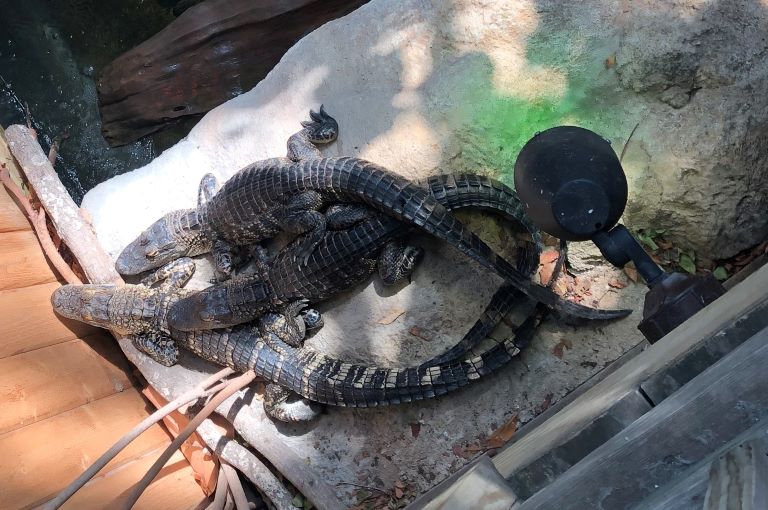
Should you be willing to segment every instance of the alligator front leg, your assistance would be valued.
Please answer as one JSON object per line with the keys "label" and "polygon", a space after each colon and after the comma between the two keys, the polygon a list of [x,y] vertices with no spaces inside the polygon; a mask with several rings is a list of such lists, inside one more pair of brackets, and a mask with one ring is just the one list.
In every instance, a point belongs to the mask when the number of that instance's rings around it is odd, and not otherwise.
{"label": "alligator front leg", "polygon": [[232,273],[234,265],[233,261],[234,257],[234,248],[224,240],[218,239],[213,244],[212,254],[214,259],[215,281],[211,283],[221,282],[229,279]]}
{"label": "alligator front leg", "polygon": [[289,202],[282,210],[275,213],[275,221],[285,231],[296,234],[306,234],[303,239],[295,245],[293,255],[294,261],[299,261],[301,265],[306,265],[308,259],[315,247],[322,239],[326,231],[326,220],[324,215],[317,210],[323,205],[322,197],[315,191],[307,191],[291,198]]}
{"label": "alligator front leg", "polygon": [[319,144],[326,144],[336,140],[338,133],[338,125],[335,119],[326,113],[322,105],[318,113],[310,110],[310,114],[311,121],[305,121],[301,122],[303,129],[290,137],[287,143],[287,157],[293,161],[297,161],[320,158],[322,155],[316,145]]}
{"label": "alligator front leg", "polygon": [[390,242],[385,246],[380,255],[378,261],[379,274],[385,285],[393,285],[407,277],[409,278],[416,266],[423,256],[423,249],[419,247],[403,245],[401,242]]}
{"label": "alligator front leg", "polygon": [[144,353],[157,362],[168,367],[175,365],[178,361],[179,353],[178,347],[173,339],[169,336],[161,332],[153,331],[133,338],[133,343],[136,348]]}
{"label": "alligator front leg", "polygon": [[198,188],[198,199],[197,204],[198,210],[210,201],[219,189],[219,184],[216,176],[211,173],[207,173],[202,178]]}
{"label": "alligator front leg", "polygon": [[166,288],[180,288],[184,286],[194,274],[196,266],[193,260],[188,257],[183,257],[163,266],[148,276],[141,280],[140,284],[149,287],[158,282],[163,282],[161,287]]}
{"label": "alligator front leg", "polygon": [[269,416],[279,421],[291,423],[311,421],[319,416],[321,407],[319,405],[275,383],[269,383],[266,387],[263,399],[263,405],[265,413]]}

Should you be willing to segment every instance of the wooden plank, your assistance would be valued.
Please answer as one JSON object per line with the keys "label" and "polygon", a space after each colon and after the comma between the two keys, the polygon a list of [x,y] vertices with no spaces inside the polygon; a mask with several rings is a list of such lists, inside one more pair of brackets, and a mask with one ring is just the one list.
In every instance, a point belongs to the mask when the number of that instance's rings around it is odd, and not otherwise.
{"label": "wooden plank", "polygon": [[653,408],[648,401],[637,391],[632,391],[614,403],[608,410],[582,429],[573,437],[557,446],[526,466],[506,477],[510,486],[523,501],[550,484],[558,477],[598,447],[606,442]]}
{"label": "wooden plank", "polygon": [[703,341],[697,346],[641,383],[641,388],[647,398],[655,405],[668,397],[707,368],[726,355],[745,341],[768,325],[768,299],[764,303],[753,309],[735,321],[727,334],[722,334],[710,337]]}
{"label": "wooden plank", "polygon": [[0,324],[0,359],[65,341],[94,335],[104,330],[76,321],[62,318],[55,314],[50,304],[50,297],[54,290],[61,285],[57,282],[22,288],[0,291],[0,308],[3,318]]}
{"label": "wooden plank", "polygon": [[4,186],[0,185],[0,232],[6,232],[24,230],[31,230],[31,225],[21,210],[8,193]]}
{"label": "wooden plank", "polygon": [[95,400],[123,391],[132,385],[128,375],[129,367],[126,359],[107,333],[83,340],[77,339],[9,357],[0,360],[0,399],[3,403],[3,411],[0,415],[0,434],[36,422]]}
{"label": "wooden plank", "polygon": [[757,438],[765,437],[768,432],[768,418],[764,418],[747,430],[734,438],[687,470],[683,475],[663,486],[640,504],[635,510],[665,510],[669,509],[682,510],[702,510],[708,486],[710,469],[713,463],[731,449],[735,448],[747,441]]}
{"label": "wooden plank", "polygon": [[756,421],[768,417],[768,380],[763,375],[768,361],[768,327],[757,334],[606,443],[597,449],[550,485],[527,500],[519,510],[550,509],[602,508],[621,509],[633,507],[659,488],[752,426]]}
{"label": "wooden plank", "polygon": [[[140,480],[167,445],[161,447],[105,473],[101,473],[68,500],[61,508],[67,510],[100,510],[106,508],[120,508],[133,485]],[[207,500],[201,489],[194,480],[192,469],[178,450],[137,502],[133,509],[140,510],[173,509],[186,509],[195,507]]]}
{"label": "wooden plank", "polygon": [[42,204],[61,238],[81,265],[90,283],[118,283],[123,282],[114,267],[114,263],[102,249],[92,227],[86,222],[79,209],[67,192],[37,141],[28,128],[20,125],[12,125],[6,131],[8,145]]}
{"label": "wooden plank", "polygon": [[760,437],[751,439],[731,449],[713,463],[709,475],[709,483],[703,508],[707,510],[729,510],[733,509],[748,510],[765,510],[768,506],[768,441],[764,434]]}
{"label": "wooden plank", "polygon": [[627,394],[637,389],[640,383],[669,363],[691,350],[703,340],[718,333],[733,323],[734,319],[765,300],[765,290],[768,286],[768,267],[767,265],[670,333],[658,342],[574,400],[561,411],[515,443],[501,451],[493,460],[495,466],[505,478],[544,455],[549,451],[571,438]]}
{"label": "wooden plank", "polygon": [[[38,504],[51,498],[83,471],[118,439],[148,415],[147,404],[135,388],[131,388],[123,392],[90,403],[72,410],[13,431],[0,436],[0,470],[3,474],[3,482],[0,486],[0,508],[18,508]],[[168,442],[168,436],[157,424],[140,436],[107,465],[108,469]]]}
{"label": "wooden plank", "polygon": [[35,234],[31,231],[0,232],[0,290],[19,288],[56,281],[57,277],[44,256]]}

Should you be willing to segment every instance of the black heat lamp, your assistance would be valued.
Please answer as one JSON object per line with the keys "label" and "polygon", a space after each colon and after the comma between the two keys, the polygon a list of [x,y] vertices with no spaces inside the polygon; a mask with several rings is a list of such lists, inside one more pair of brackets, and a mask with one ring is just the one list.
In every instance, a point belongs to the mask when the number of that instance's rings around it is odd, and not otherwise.
{"label": "black heat lamp", "polygon": [[538,133],[523,147],[515,163],[515,186],[532,221],[544,231],[556,237],[569,241],[592,240],[610,263],[621,268],[631,260],[650,289],[645,298],[643,318],[638,327],[650,343],[654,343],[687,319],[723,294],[726,289],[710,274],[704,277],[679,273],[666,273],[657,265],[625,227],[617,223],[625,208],[628,194],[627,181],[619,160],[608,141],[590,130],[571,126],[560,126]]}

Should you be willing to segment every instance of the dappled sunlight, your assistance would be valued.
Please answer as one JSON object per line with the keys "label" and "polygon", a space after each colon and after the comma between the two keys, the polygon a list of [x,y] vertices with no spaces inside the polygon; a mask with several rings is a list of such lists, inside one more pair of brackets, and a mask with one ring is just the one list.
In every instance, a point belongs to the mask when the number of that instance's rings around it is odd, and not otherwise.
{"label": "dappled sunlight", "polygon": [[397,168],[398,173],[410,178],[424,176],[423,168],[434,168],[440,163],[442,156],[440,140],[424,116],[417,111],[407,110],[397,115],[391,129],[370,141],[361,154],[362,158],[374,161],[385,161],[391,157],[390,152],[396,147],[410,147],[410,166],[407,162]]}
{"label": "dappled sunlight", "polygon": [[498,94],[531,101],[542,98],[551,99],[561,98],[566,92],[568,80],[566,74],[562,71],[546,65],[530,64],[526,54],[527,39],[535,32],[539,24],[539,16],[536,9],[536,3],[531,0],[514,0],[492,1],[488,0],[487,8],[478,8],[477,3],[454,2],[455,11],[451,21],[448,36],[453,39],[460,54],[481,52],[487,55],[493,65],[492,78],[493,87]]}

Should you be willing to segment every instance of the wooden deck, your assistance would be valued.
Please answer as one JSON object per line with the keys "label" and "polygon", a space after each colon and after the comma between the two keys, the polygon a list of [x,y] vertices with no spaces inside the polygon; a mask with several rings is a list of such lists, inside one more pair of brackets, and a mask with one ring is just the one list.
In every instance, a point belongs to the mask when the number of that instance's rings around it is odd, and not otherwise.
{"label": "wooden deck", "polygon": [[[111,336],[106,331],[56,317],[49,303],[51,292],[60,284],[53,269],[48,263],[28,222],[4,188],[0,186],[0,353],[0,470],[4,473],[0,487],[0,509],[31,508],[47,501],[85,469],[114,442],[153,410],[136,387],[127,361]],[[67,503],[64,508],[114,508],[170,442],[168,432],[156,425],[137,439]],[[207,502],[186,460],[178,452],[142,497],[135,508],[153,508],[185,509],[205,506]]]}

